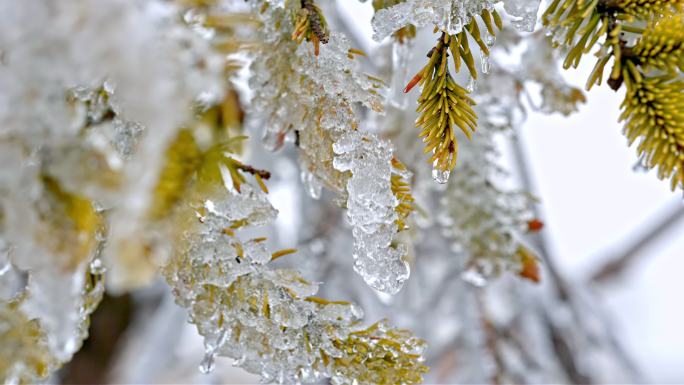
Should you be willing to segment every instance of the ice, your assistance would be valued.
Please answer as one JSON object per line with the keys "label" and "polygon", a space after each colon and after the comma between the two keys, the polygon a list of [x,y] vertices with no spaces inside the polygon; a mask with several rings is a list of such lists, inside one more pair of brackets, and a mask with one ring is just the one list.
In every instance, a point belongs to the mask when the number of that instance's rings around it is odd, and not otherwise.
{"label": "ice", "polygon": [[409,80],[409,65],[414,53],[413,42],[411,38],[403,43],[397,42],[392,42],[392,76],[390,86],[390,94],[388,97],[388,103],[392,106],[401,109],[408,107],[408,95],[403,90]]}
{"label": "ice", "polygon": [[268,201],[264,193],[248,184],[244,184],[241,189],[242,193],[231,192],[229,197],[219,200],[208,200],[204,202],[204,208],[207,214],[206,220],[221,224],[225,227],[229,227],[232,223],[240,221],[245,221],[255,225],[262,225],[270,222],[276,217],[278,212]]}
{"label": "ice", "polygon": [[541,1],[539,0],[503,0],[504,6],[504,10],[510,15],[519,19],[512,20],[513,25],[519,30],[525,32],[533,32],[534,30],[537,19],[537,15]]}
{"label": "ice", "polygon": [[378,93],[380,85],[355,70],[356,63],[348,58],[351,43],[343,34],[332,32],[328,43],[322,46],[318,56],[313,55],[313,47],[309,44],[301,44],[297,50],[297,54],[303,63],[296,69],[322,87],[326,95],[331,98],[338,98],[342,96],[348,102],[359,102],[371,109],[378,111],[382,110],[383,97]]}
{"label": "ice", "polygon": [[419,28],[435,25],[441,30],[453,35],[460,32],[464,26],[470,22],[472,17],[480,14],[484,8],[492,9],[494,2],[489,0],[407,0],[388,8],[378,10],[373,17],[372,24],[374,33],[373,38],[377,41],[381,41],[385,38],[404,26],[411,24]]}
{"label": "ice", "polygon": [[450,174],[450,170],[441,170],[437,168],[433,168],[432,173],[432,177],[434,181],[440,184],[445,184],[448,182]]}
{"label": "ice", "polygon": [[300,174],[301,181],[304,186],[306,191],[311,198],[316,199],[320,199],[321,194],[322,190],[322,184],[319,179],[317,179],[315,175],[311,172],[309,170],[303,169]]}
{"label": "ice", "polygon": [[408,265],[403,259],[404,250],[401,246],[393,245],[394,237],[397,231],[397,214],[394,209],[399,204],[390,187],[392,150],[388,142],[379,139],[373,135],[351,132],[338,139],[335,146],[336,158],[341,158],[345,160],[334,164],[341,171],[351,171],[351,177],[347,183],[347,217],[351,225],[355,240],[354,251],[354,268],[370,286],[379,291],[394,294],[400,290],[409,275]]}
{"label": "ice", "polygon": [[483,74],[487,74],[490,72],[491,66],[489,55],[483,53],[485,52],[481,51],[481,70]]}

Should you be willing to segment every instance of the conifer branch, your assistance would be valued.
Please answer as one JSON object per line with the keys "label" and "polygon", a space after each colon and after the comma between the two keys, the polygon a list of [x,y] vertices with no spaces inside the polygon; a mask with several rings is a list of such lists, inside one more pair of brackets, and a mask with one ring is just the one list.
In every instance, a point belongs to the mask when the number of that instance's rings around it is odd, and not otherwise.
{"label": "conifer branch", "polygon": [[[470,139],[477,126],[477,117],[472,107],[476,103],[468,96],[470,92],[456,83],[450,73],[448,61],[449,53],[453,56],[455,70],[459,73],[462,61],[468,69],[472,79],[477,79],[477,72],[473,55],[469,43],[469,36],[473,39],[484,56],[489,56],[489,42],[484,41],[477,18],[473,17],[460,33],[452,36],[443,31],[436,45],[428,54],[428,64],[410,80],[403,92],[408,92],[418,84],[423,87],[418,102],[419,117],[415,125],[423,130],[418,134],[426,145],[425,152],[432,152],[429,162],[433,164],[437,181],[446,182],[446,178],[456,165],[458,148],[458,143],[453,129],[456,125]],[[495,27],[501,29],[503,25],[500,17],[496,11],[484,9],[479,16],[492,40],[496,32]]]}
{"label": "conifer branch", "polygon": [[[543,21],[561,39],[558,44],[570,47],[564,63],[564,68],[577,67],[582,56],[594,47],[602,35],[606,38],[597,54],[598,59],[587,81],[586,88],[590,89],[595,84],[601,84],[607,64],[612,60],[613,64],[607,83],[616,92],[625,83],[627,91],[621,107],[623,111],[620,120],[625,122],[625,133],[630,144],[640,139],[637,150],[648,168],[657,168],[659,178],[671,178],[671,188],[684,187],[682,171],[684,158],[684,140],[681,136],[683,119],[680,112],[684,105],[682,81],[678,79],[684,69],[684,15],[680,12],[684,6],[683,0],[661,1],[657,0],[554,0],[544,14]],[[633,45],[623,38],[626,33],[639,37]]]}
{"label": "conifer branch", "polygon": [[327,44],[329,40],[329,33],[326,20],[321,10],[314,2],[314,0],[301,0],[300,4],[301,8],[297,14],[292,35],[292,40],[301,43],[305,39],[313,44],[315,55],[318,56],[319,50],[319,44]]}
{"label": "conifer branch", "polygon": [[428,54],[429,62],[414,78],[404,92],[409,92],[411,87],[417,83],[424,87],[419,98],[417,111],[420,115],[415,124],[422,129],[419,135],[425,144],[425,152],[432,152],[429,162],[434,164],[434,168],[442,172],[449,172],[455,167],[457,156],[458,145],[454,131],[454,126],[458,126],[465,135],[470,138],[476,127],[477,118],[472,108],[475,103],[468,95],[468,91],[456,83],[449,73],[448,66],[448,50],[453,37],[443,32],[436,45]]}

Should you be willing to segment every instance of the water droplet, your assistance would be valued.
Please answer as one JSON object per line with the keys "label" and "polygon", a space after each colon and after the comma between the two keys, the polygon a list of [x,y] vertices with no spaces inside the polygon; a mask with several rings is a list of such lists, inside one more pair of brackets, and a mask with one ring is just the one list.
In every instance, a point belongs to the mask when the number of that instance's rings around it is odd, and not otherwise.
{"label": "water droplet", "polygon": [[484,40],[485,44],[489,47],[492,47],[495,41],[495,36],[491,34],[486,30],[485,29]]}
{"label": "water droplet", "polygon": [[432,172],[432,176],[434,181],[440,184],[446,184],[448,181],[450,175],[450,171],[448,170],[441,170],[437,168],[433,168]]}
{"label": "water droplet", "polygon": [[100,275],[105,273],[106,272],[106,268],[104,266],[102,262],[99,258],[95,258],[90,264],[90,273]]}
{"label": "water droplet", "polygon": [[469,92],[467,93],[471,93],[475,91],[477,86],[477,82],[475,78],[471,77],[467,85],[466,90]]}

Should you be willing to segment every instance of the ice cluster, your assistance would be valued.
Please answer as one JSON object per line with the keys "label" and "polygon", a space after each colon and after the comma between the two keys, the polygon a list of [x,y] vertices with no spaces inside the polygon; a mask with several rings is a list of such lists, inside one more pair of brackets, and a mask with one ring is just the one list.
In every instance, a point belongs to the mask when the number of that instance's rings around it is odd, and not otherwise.
{"label": "ice cluster", "polygon": [[347,202],[347,216],[352,228],[354,239],[354,270],[361,275],[370,286],[377,290],[395,295],[409,276],[410,271],[408,263],[403,259],[406,253],[405,246],[397,243],[394,237],[397,232],[397,212],[395,211],[398,201],[391,190],[391,180],[392,170],[391,166],[392,152],[391,144],[372,135],[353,131],[341,137],[332,147],[335,153],[334,166],[339,171],[352,171],[347,184],[348,197]]}
{"label": "ice cluster", "polygon": [[[381,111],[383,102],[381,86],[378,81],[358,71],[356,62],[350,56],[350,42],[341,34],[333,32],[328,43],[321,46],[317,56],[311,44],[295,45],[287,34],[266,48],[252,64],[253,75],[250,84],[255,91],[253,105],[259,116],[265,116],[266,133],[264,138],[271,149],[279,148],[291,131],[295,129],[301,154],[302,179],[312,197],[319,197],[322,185],[346,196],[348,217],[355,240],[355,269],[372,288],[389,293],[398,293],[409,274],[408,264],[403,260],[405,249],[396,239],[397,228],[395,207],[399,205],[390,188],[392,149],[389,143],[359,130],[355,110],[359,105],[375,111]],[[276,9],[264,13],[265,24],[272,24],[275,18],[284,24],[287,10]]]}
{"label": "ice cluster", "polygon": [[[441,30],[453,35],[459,33],[465,25],[469,23],[473,16],[477,16],[485,9],[492,10],[498,1],[488,0],[406,0],[390,7],[378,10],[373,17],[372,24],[374,33],[372,38],[377,41],[381,41],[398,30],[408,25],[419,27],[437,26]],[[504,9],[510,15],[516,18],[513,23],[519,30],[531,32],[534,28],[540,0],[504,0]]]}
{"label": "ice cluster", "polygon": [[204,373],[212,371],[216,355],[234,358],[234,365],[261,376],[263,382],[292,383],[313,383],[329,377],[334,384],[362,383],[413,383],[420,380],[423,343],[407,332],[390,328],[384,321],[365,329],[358,326],[363,312],[354,304],[343,301],[329,301],[315,296],[319,284],[304,279],[294,270],[274,268],[268,264],[272,257],[263,238],[244,240],[237,234],[223,230],[231,227],[237,233],[244,227],[262,225],[274,219],[276,213],[262,192],[243,184],[241,193],[234,191],[215,194],[196,208],[197,223],[185,232],[177,253],[163,270],[180,305],[188,308],[191,320],[205,339],[206,356],[199,366]]}
{"label": "ice cluster", "polygon": [[[116,271],[117,253],[110,248],[125,236],[121,229],[133,229],[156,179],[160,159],[168,140],[190,115],[188,107],[200,90],[211,90],[220,73],[204,55],[206,47],[174,19],[175,7],[164,2],[142,2],[99,1],[58,2],[30,0],[23,2],[0,2],[0,158],[0,287],[3,318],[0,375],[5,381],[36,382],[48,375],[72,357],[86,337],[90,314],[95,309],[104,290],[104,263]],[[109,274],[108,284],[117,284],[116,274]],[[204,59],[201,69],[196,62]]]}

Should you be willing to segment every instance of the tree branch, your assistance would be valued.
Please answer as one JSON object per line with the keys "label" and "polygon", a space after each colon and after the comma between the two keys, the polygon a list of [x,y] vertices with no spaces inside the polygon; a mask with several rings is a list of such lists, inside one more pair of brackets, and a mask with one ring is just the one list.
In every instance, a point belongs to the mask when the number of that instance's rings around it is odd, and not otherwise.
{"label": "tree branch", "polygon": [[629,238],[634,240],[621,252],[598,269],[591,277],[591,282],[595,284],[604,284],[620,277],[639,260],[648,255],[645,250],[659,240],[667,230],[684,218],[684,209],[678,200],[668,209],[668,213],[663,216],[639,236]]}

